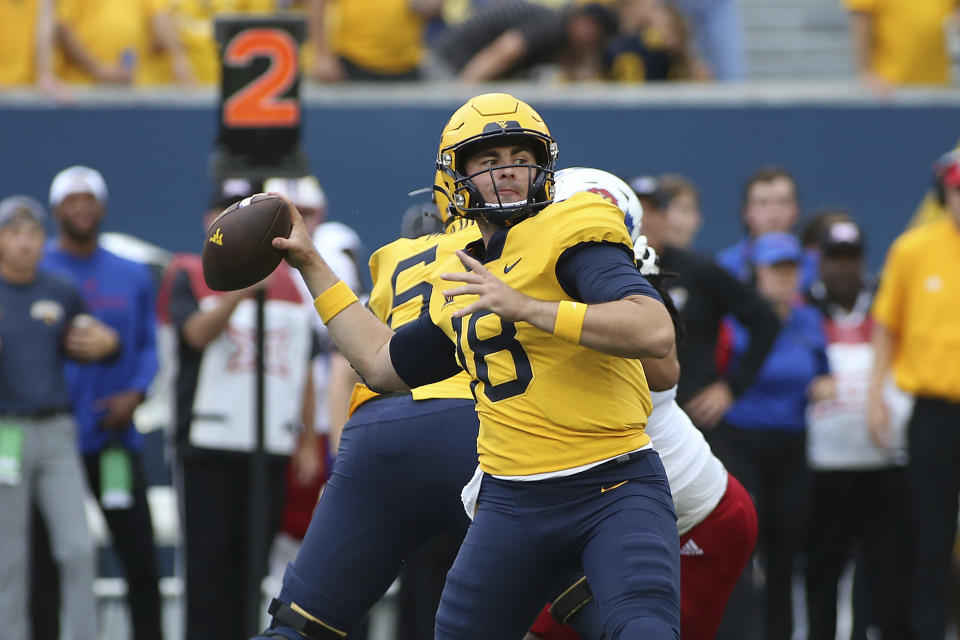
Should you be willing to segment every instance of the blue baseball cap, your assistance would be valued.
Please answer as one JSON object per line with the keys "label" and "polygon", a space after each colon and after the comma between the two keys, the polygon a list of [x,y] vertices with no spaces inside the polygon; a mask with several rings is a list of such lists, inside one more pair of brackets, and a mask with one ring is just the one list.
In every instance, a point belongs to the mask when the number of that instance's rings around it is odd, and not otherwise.
{"label": "blue baseball cap", "polygon": [[767,266],[781,262],[787,261],[799,263],[803,255],[803,251],[799,241],[794,235],[783,232],[770,232],[757,237],[754,241],[752,249],[752,262],[757,265]]}

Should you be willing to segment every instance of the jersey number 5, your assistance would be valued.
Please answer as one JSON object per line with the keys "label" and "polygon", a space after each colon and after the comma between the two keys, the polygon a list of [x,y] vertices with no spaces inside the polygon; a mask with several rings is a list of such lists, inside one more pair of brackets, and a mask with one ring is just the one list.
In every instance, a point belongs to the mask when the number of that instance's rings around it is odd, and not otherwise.
{"label": "jersey number 5", "polygon": [[[482,317],[494,314],[487,309],[473,313],[468,317],[466,334],[467,344],[473,354],[473,367],[469,367],[462,345],[463,335],[463,320],[459,318],[452,318],[453,327],[457,335],[457,356],[463,368],[469,371],[473,368],[475,379],[484,382],[484,395],[492,402],[498,402],[524,393],[532,380],[533,375],[530,361],[520,342],[516,338],[516,328],[514,324],[499,317],[501,333],[481,339],[477,333],[477,323]],[[516,377],[513,380],[492,384],[489,377],[488,357],[503,351],[508,352],[512,358]]]}
{"label": "jersey number 5", "polygon": [[[428,312],[432,289],[432,285],[426,281],[422,281],[402,291],[397,291],[397,283],[399,275],[403,272],[417,265],[428,265],[436,261],[437,246],[435,245],[428,249],[403,260],[398,263],[392,275],[391,282],[391,290],[393,294],[391,305],[391,313],[386,319],[386,324],[395,329]],[[393,323],[394,313],[400,305],[413,299],[421,295],[422,302],[417,316],[404,319],[396,325]]]}

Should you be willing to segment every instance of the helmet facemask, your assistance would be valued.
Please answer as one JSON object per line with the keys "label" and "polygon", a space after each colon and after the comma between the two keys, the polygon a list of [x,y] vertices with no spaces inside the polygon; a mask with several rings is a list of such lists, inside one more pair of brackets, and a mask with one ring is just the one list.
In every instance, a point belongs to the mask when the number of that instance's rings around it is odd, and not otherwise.
{"label": "helmet facemask", "polygon": [[[453,186],[451,201],[460,215],[474,219],[480,217],[495,225],[509,226],[537,212],[552,203],[554,160],[550,153],[551,144],[554,149],[556,144],[535,132],[525,132],[496,135],[462,145],[452,154],[441,154],[439,170],[450,178]],[[469,158],[491,146],[503,146],[512,144],[527,147],[536,159],[536,163],[517,163],[484,168],[470,174],[466,174],[465,166]],[[495,174],[512,168],[517,176],[517,183],[526,185],[526,198],[515,202],[504,202]],[[474,180],[487,173],[494,192],[493,201],[487,201]],[[442,165],[443,161],[448,159],[457,166]]]}
{"label": "helmet facemask", "polygon": [[[557,146],[539,115],[526,104],[507,94],[485,94],[474,98],[456,112],[444,130],[436,163],[437,175],[434,188],[439,193],[438,202],[445,196],[450,202],[450,213],[469,219],[482,219],[499,226],[510,226],[551,204],[553,196],[553,176],[557,155]],[[526,147],[533,153],[534,162],[486,167],[469,175],[465,169],[468,160],[486,148],[512,145]],[[494,172],[513,168],[518,179],[526,178],[527,195],[523,202],[505,202]],[[495,191],[488,195],[490,202],[483,196],[477,183],[484,173],[488,173]]]}

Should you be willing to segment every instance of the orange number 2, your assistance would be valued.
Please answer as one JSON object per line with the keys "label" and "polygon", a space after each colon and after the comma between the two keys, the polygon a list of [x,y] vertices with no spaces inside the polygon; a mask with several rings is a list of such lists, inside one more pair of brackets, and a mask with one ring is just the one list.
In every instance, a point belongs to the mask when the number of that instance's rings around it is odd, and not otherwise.
{"label": "orange number 2", "polygon": [[264,57],[270,59],[270,65],[265,72],[226,100],[223,110],[224,125],[237,128],[256,127],[288,127],[297,125],[300,118],[299,102],[295,99],[278,97],[288,90],[295,80],[297,72],[297,48],[295,40],[287,33],[281,30],[262,28],[243,30],[229,42],[224,55],[225,65],[237,67],[248,66],[255,58]]}

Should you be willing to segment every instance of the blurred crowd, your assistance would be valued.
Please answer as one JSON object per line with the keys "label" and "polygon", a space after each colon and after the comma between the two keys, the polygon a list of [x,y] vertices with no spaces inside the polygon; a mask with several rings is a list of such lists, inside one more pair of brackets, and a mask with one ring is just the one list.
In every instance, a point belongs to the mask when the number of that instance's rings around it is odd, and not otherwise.
{"label": "blurred crowd", "polygon": [[[444,63],[446,72],[468,80],[535,77],[563,80],[609,79],[628,82],[744,75],[742,60],[728,65],[727,58],[742,58],[742,37],[738,36],[739,22],[731,19],[715,41],[729,44],[716,47],[720,68],[713,72],[697,52],[690,20],[681,6],[662,0],[631,0],[565,3],[554,0],[443,0],[362,2],[355,0],[285,2],[281,0],[253,0],[137,2],[27,0],[0,4],[0,24],[15,37],[1,45],[0,85],[35,85],[53,91],[62,83],[196,86],[216,84],[219,72],[219,54],[214,34],[214,18],[224,15],[299,14],[308,22],[308,42],[301,61],[307,74],[319,82],[412,80],[440,74],[439,63]],[[492,60],[463,69],[479,54]],[[472,34],[468,42],[462,42],[463,33]],[[451,49],[458,55],[448,60]]]}
{"label": "blurred crowd", "polygon": [[[0,506],[4,544],[0,550],[0,628],[17,638],[56,639],[62,624],[75,640],[97,638],[92,594],[94,549],[81,504],[87,486],[103,510],[130,589],[127,594],[135,639],[162,638],[155,546],[136,414],[157,372],[175,409],[167,419],[183,529],[187,638],[244,638],[246,586],[269,574],[276,580],[296,551],[335,455],[356,375],[326,337],[301,279],[284,264],[266,281],[236,292],[213,292],[204,282],[199,255],[180,254],[153,262],[129,242],[105,248],[100,229],[109,203],[107,183],[98,171],[75,165],[53,177],[48,200],[55,234],[47,240],[47,207],[22,195],[0,200],[0,464]],[[955,310],[960,273],[960,151],[953,151],[934,164],[933,187],[912,227],[895,241],[879,279],[865,270],[866,231],[850,212],[833,206],[803,215],[796,179],[782,167],[762,166],[744,180],[741,203],[702,203],[696,184],[679,174],[641,175],[628,180],[643,206],[642,229],[659,260],[667,291],[684,324],[678,400],[721,460],[755,499],[759,523],[758,549],[731,600],[718,638],[788,638],[800,628],[812,639],[836,637],[838,586],[849,565],[854,565],[853,638],[942,638],[948,619],[958,620],[954,558],[960,487],[960,370],[954,357],[958,332]],[[262,189],[284,193],[299,207],[318,247],[344,281],[362,295],[362,247],[355,231],[325,219],[329,203],[316,177],[232,180],[217,184],[197,228],[211,229],[219,212]],[[400,625],[404,637],[430,637],[437,594],[456,542],[438,541],[405,567]],[[245,401],[255,373],[255,300],[262,299],[269,328],[265,340],[265,512],[251,522],[247,487],[256,413]],[[744,239],[711,257],[695,251],[702,216],[738,207]],[[399,234],[410,237],[442,229],[434,205],[424,202],[404,211]],[[248,554],[254,520],[272,547]],[[805,583],[806,617],[797,618],[792,595],[796,583]]]}
{"label": "blurred crowd", "polygon": [[[609,80],[624,83],[695,80],[740,81],[748,78],[744,27],[739,0],[192,0],[3,0],[0,4],[0,87],[35,86],[56,96],[64,96],[69,85],[202,86],[217,85],[220,65],[213,21],[220,15],[296,14],[305,17],[308,37],[301,61],[307,76],[318,82],[430,80],[455,78],[463,82],[518,79],[552,82]],[[950,0],[919,2],[879,2],[875,0],[842,0],[850,14],[850,35],[858,72],[865,85],[882,93],[899,84],[950,84],[950,59],[960,59],[960,32],[956,4]]]}

